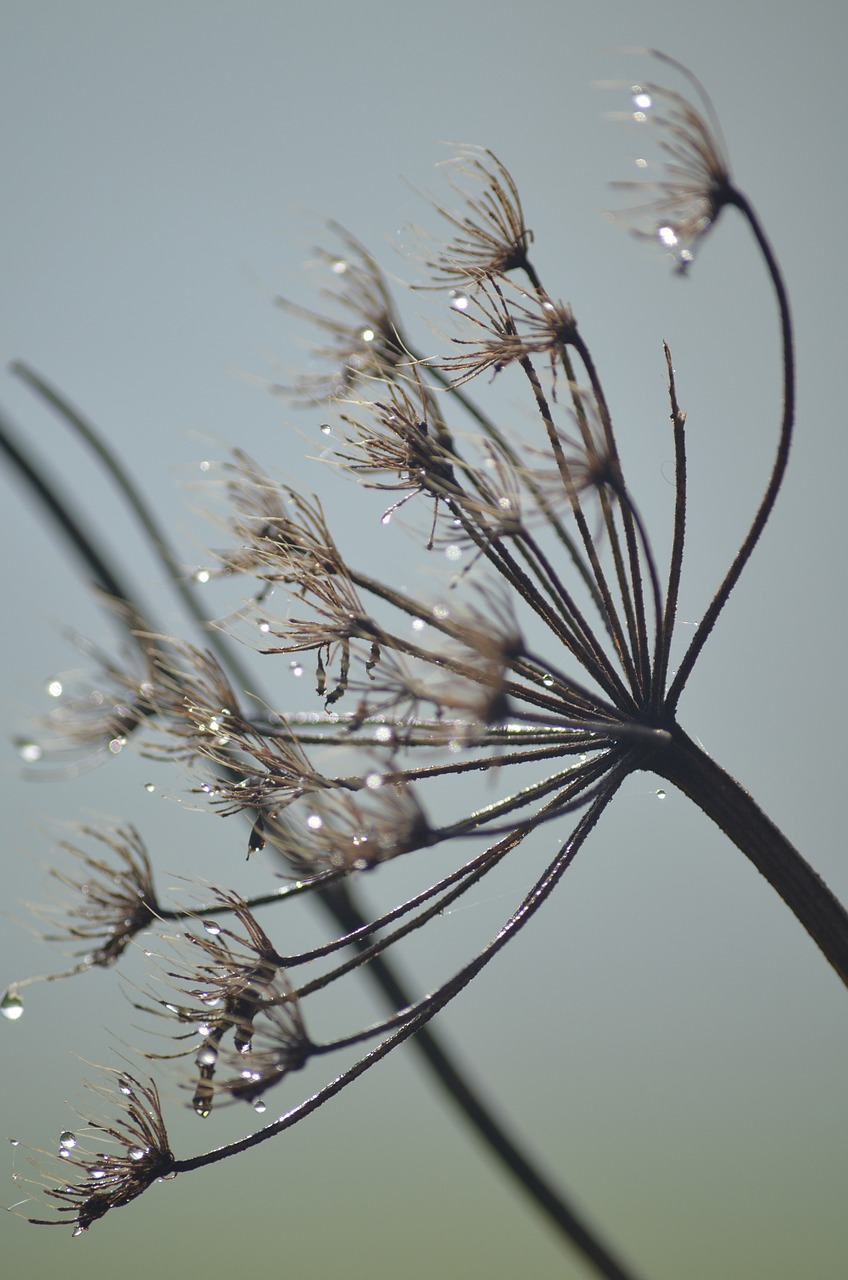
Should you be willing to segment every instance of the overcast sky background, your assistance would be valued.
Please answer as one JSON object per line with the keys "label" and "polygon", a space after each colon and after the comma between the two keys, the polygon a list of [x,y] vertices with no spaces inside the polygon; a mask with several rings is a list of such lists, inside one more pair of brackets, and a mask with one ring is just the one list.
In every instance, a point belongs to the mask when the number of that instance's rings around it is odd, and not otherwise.
{"label": "overcast sky background", "polygon": [[[682,722],[748,788],[845,901],[848,895],[844,832],[844,426],[846,177],[843,96],[848,21],[844,3],[543,3],[324,3],[0,2],[0,285],[0,403],[33,447],[62,477],[168,628],[184,629],[154,560],[94,461],[6,366],[20,358],[41,372],[98,424],[171,529],[189,571],[217,536],[195,513],[208,503],[199,464],[238,444],[271,468],[332,494],[333,521],[345,544],[360,531],[358,494],[303,457],[321,452],[320,411],[297,413],[262,388],[303,363],[300,326],[272,305],[276,293],[313,303],[322,280],[309,255],[334,216],[405,278],[413,224],[438,225],[421,193],[445,191],[432,166],[449,155],[444,139],[490,146],[516,177],[548,290],[572,303],[604,375],[634,493],[661,547],[668,523],[670,456],[661,339],[670,341],[691,436],[692,540],[680,610],[684,625],[696,621],[728,562],[764,485],[776,438],[779,392],[775,314],[764,273],[740,221],[726,220],[709,239],[688,280],[676,278],[659,250],[636,242],[608,223],[609,179],[631,176],[634,133],[605,117],[629,101],[592,82],[662,78],[657,66],[611,49],[655,45],[691,66],[713,94],[738,182],[759,208],[785,270],[797,319],[800,394],[797,445],[776,516],[685,695]],[[835,1280],[847,1271],[846,993],[773,892],[684,798],[635,777],[531,929],[444,1015],[443,1029],[516,1126],[642,1274],[653,1280]],[[237,1161],[161,1186],[78,1240],[1,1215],[2,1255],[11,1273],[134,1280],[185,1268],[420,1280],[435,1274],[584,1276],[477,1150],[403,1050],[294,1132]],[[23,918],[20,901],[44,901],[53,822],[103,814],[138,823],[161,868],[260,891],[269,881],[260,859],[244,870],[241,832],[161,796],[175,780],[129,752],[84,778],[26,783],[12,745],[2,754],[6,916]],[[15,479],[1,476],[4,606],[0,715],[9,744],[47,704],[46,679],[79,664],[62,630],[103,637],[104,624],[54,533]],[[111,1061],[128,1019],[113,973],[29,988],[22,1020],[0,1026],[0,1135],[52,1150],[91,1069],[77,1059]],[[417,955],[419,989],[429,985],[427,945],[462,959],[470,936],[491,936],[533,874],[517,868],[515,881],[442,922]],[[182,1113],[176,1087],[166,1101],[180,1153],[238,1137],[254,1118],[246,1107],[205,1123]],[[0,942],[0,983],[61,966],[59,958],[7,917]],[[407,551],[395,529],[386,532],[385,566],[399,566]],[[294,1076],[271,1106],[287,1108],[306,1086]]]}

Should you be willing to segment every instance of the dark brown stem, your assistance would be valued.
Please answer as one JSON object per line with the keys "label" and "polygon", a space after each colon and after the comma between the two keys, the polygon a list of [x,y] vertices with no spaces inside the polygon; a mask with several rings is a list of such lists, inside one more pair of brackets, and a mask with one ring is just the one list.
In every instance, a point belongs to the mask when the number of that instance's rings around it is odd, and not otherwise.
{"label": "dark brown stem", "polygon": [[679,728],[674,728],[672,745],[651,754],[648,768],[677,787],[720,827],[769,882],[811,936],[843,982],[848,986],[848,913],[824,882],[739,783],[723,770]]}
{"label": "dark brown stem", "polygon": [[767,487],[748,532],[722,582],[700,622],[679,666],[666,698],[666,708],[674,712],[689,676],[719,616],[750,558],[770,517],[785,475],[794,427],[796,394],[793,328],[788,297],[779,265],[754,209],[742,193],[731,187],[727,202],[735,206],[747,220],[763,256],[775,293],[779,310],[783,367],[783,406],[777,452]]}

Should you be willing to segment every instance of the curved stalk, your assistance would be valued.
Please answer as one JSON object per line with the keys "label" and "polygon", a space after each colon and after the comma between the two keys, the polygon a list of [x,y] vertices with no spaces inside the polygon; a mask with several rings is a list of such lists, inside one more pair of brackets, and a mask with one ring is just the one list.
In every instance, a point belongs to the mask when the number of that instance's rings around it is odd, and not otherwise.
{"label": "curved stalk", "polygon": [[763,256],[776,294],[780,319],[783,366],[783,407],[778,448],[767,488],[750,527],[725,577],[698,626],[670,687],[666,701],[666,708],[673,713],[676,709],[679,698],[704,645],[743,571],[770,517],[786,471],[795,418],[795,374],[793,329],[790,306],[780,267],[755,211],[745,196],[731,187],[725,202],[738,208],[748,222]]}

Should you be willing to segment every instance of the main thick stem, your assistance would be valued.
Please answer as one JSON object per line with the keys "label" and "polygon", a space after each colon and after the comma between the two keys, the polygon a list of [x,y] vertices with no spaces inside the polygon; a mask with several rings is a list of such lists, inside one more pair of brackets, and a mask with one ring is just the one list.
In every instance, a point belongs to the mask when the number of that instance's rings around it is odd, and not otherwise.
{"label": "main thick stem", "polygon": [[843,982],[848,986],[848,912],[820,877],[741,785],[721,768],[681,730],[675,727],[670,745],[653,753],[647,767],[679,789],[713,820],[764,876],[808,932]]}

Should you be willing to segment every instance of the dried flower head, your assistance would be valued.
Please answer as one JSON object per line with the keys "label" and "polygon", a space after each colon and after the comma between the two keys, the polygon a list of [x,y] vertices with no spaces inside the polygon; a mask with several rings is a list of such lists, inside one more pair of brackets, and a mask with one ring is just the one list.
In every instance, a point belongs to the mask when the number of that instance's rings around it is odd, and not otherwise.
{"label": "dried flower head", "polygon": [[452,385],[456,387],[490,370],[493,376],[510,364],[538,355],[549,358],[555,386],[557,364],[565,348],[574,341],[577,325],[571,308],[562,303],[555,303],[544,294],[531,293],[493,277],[481,280],[473,300],[462,313],[479,332],[477,336],[470,338],[453,337],[454,344],[468,349],[435,362],[437,368],[452,375]]}
{"label": "dried flower head", "polygon": [[125,635],[121,658],[114,658],[80,635],[72,634],[71,638],[77,649],[96,666],[100,674],[80,685],[65,678],[53,678],[48,683],[48,692],[56,703],[42,723],[47,736],[37,741],[18,741],[19,753],[26,763],[53,763],[65,757],[73,761],[66,771],[75,772],[98,763],[106,757],[119,754],[139,728],[147,722],[153,711],[150,700],[160,656],[158,645],[139,613],[124,601],[111,598],[99,591],[98,600],[116,619]]}
{"label": "dried flower head", "polygon": [[[169,999],[160,1001],[160,1006],[182,1026],[188,1024],[197,1029],[202,1041],[193,1050],[199,1071],[192,1104],[199,1116],[208,1117],[217,1093],[253,1101],[287,1073],[303,1066],[312,1052],[295,995],[283,969],[283,959],[244,901],[234,894],[218,891],[215,898],[220,909],[233,913],[244,932],[237,932],[210,919],[201,921],[197,931],[186,930],[182,941],[200,955],[189,968],[168,973],[179,994],[179,1005]],[[233,1050],[229,1053],[223,1041],[232,1032]],[[218,1071],[221,1065],[230,1073],[222,1080]]]}
{"label": "dried flower head", "polygon": [[284,394],[301,403],[347,398],[361,382],[390,381],[407,358],[407,349],[385,277],[373,257],[353,235],[334,222],[329,226],[340,243],[340,251],[335,253],[322,248],[315,249],[315,258],[334,285],[321,290],[337,316],[308,309],[285,298],[277,298],[277,304],[290,314],[309,323],[328,339],[313,351],[314,359],[330,366],[329,374],[301,374],[290,388],[277,388]]}
{"label": "dried flower head", "polygon": [[274,819],[266,819],[263,834],[269,845],[283,856],[297,877],[308,879],[331,872],[363,871],[402,854],[424,847],[430,842],[431,830],[412,786],[404,782],[392,782],[375,768],[363,778],[356,793],[340,788],[315,794],[288,809]]}
{"label": "dried flower head", "polygon": [[[684,94],[665,86],[649,82],[632,87],[633,111],[626,117],[642,125],[654,126],[661,132],[660,147],[665,157],[665,174],[659,179],[617,181],[613,187],[648,198],[620,216],[637,235],[657,240],[673,254],[682,272],[692,263],[697,246],[714,224],[723,207],[736,199],[719,124],[709,97],[701,84],[689,70],[673,59],[652,50],[651,54],[682,75],[700,101],[700,110]],[[641,168],[648,169],[648,162],[641,158],[637,162]]]}
{"label": "dried flower head", "polygon": [[154,887],[151,862],[143,841],[134,827],[128,826],[109,832],[83,826],[82,834],[97,842],[108,851],[106,857],[96,857],[67,842],[61,842],[59,847],[80,863],[83,872],[75,876],[54,867],[50,873],[53,878],[74,892],[74,900],[55,908],[33,907],[34,913],[50,921],[59,920],[61,926],[57,932],[45,935],[49,941],[83,943],[82,960],[71,972],[80,972],[93,966],[109,967],[116,962],[137,934],[147,929],[161,914]]}
{"label": "dried flower head", "polygon": [[[80,1134],[66,1131],[59,1136],[60,1178],[58,1185],[46,1188],[45,1194],[59,1205],[57,1212],[67,1216],[53,1219],[30,1218],[36,1225],[64,1225],[70,1219],[77,1223],[73,1235],[79,1235],[113,1208],[124,1206],[141,1194],[153,1183],[169,1175],[173,1170],[174,1159],[170,1149],[156,1085],[152,1082],[143,1083],[129,1073],[117,1073],[117,1090],[91,1087],[104,1097],[119,1097],[124,1114],[111,1125],[89,1120]],[[97,1145],[116,1146],[120,1152],[92,1151],[83,1145],[86,1137],[94,1134],[103,1135]],[[72,1184],[70,1170],[76,1170],[80,1180]]]}
{"label": "dried flower head", "polygon": [[487,148],[463,146],[456,157],[448,163],[454,172],[451,185],[463,199],[464,211],[454,211],[438,205],[438,211],[454,229],[454,238],[427,265],[433,274],[434,284],[472,285],[487,277],[526,267],[533,234],[526,226],[518,188],[510,173],[497,157]]}

